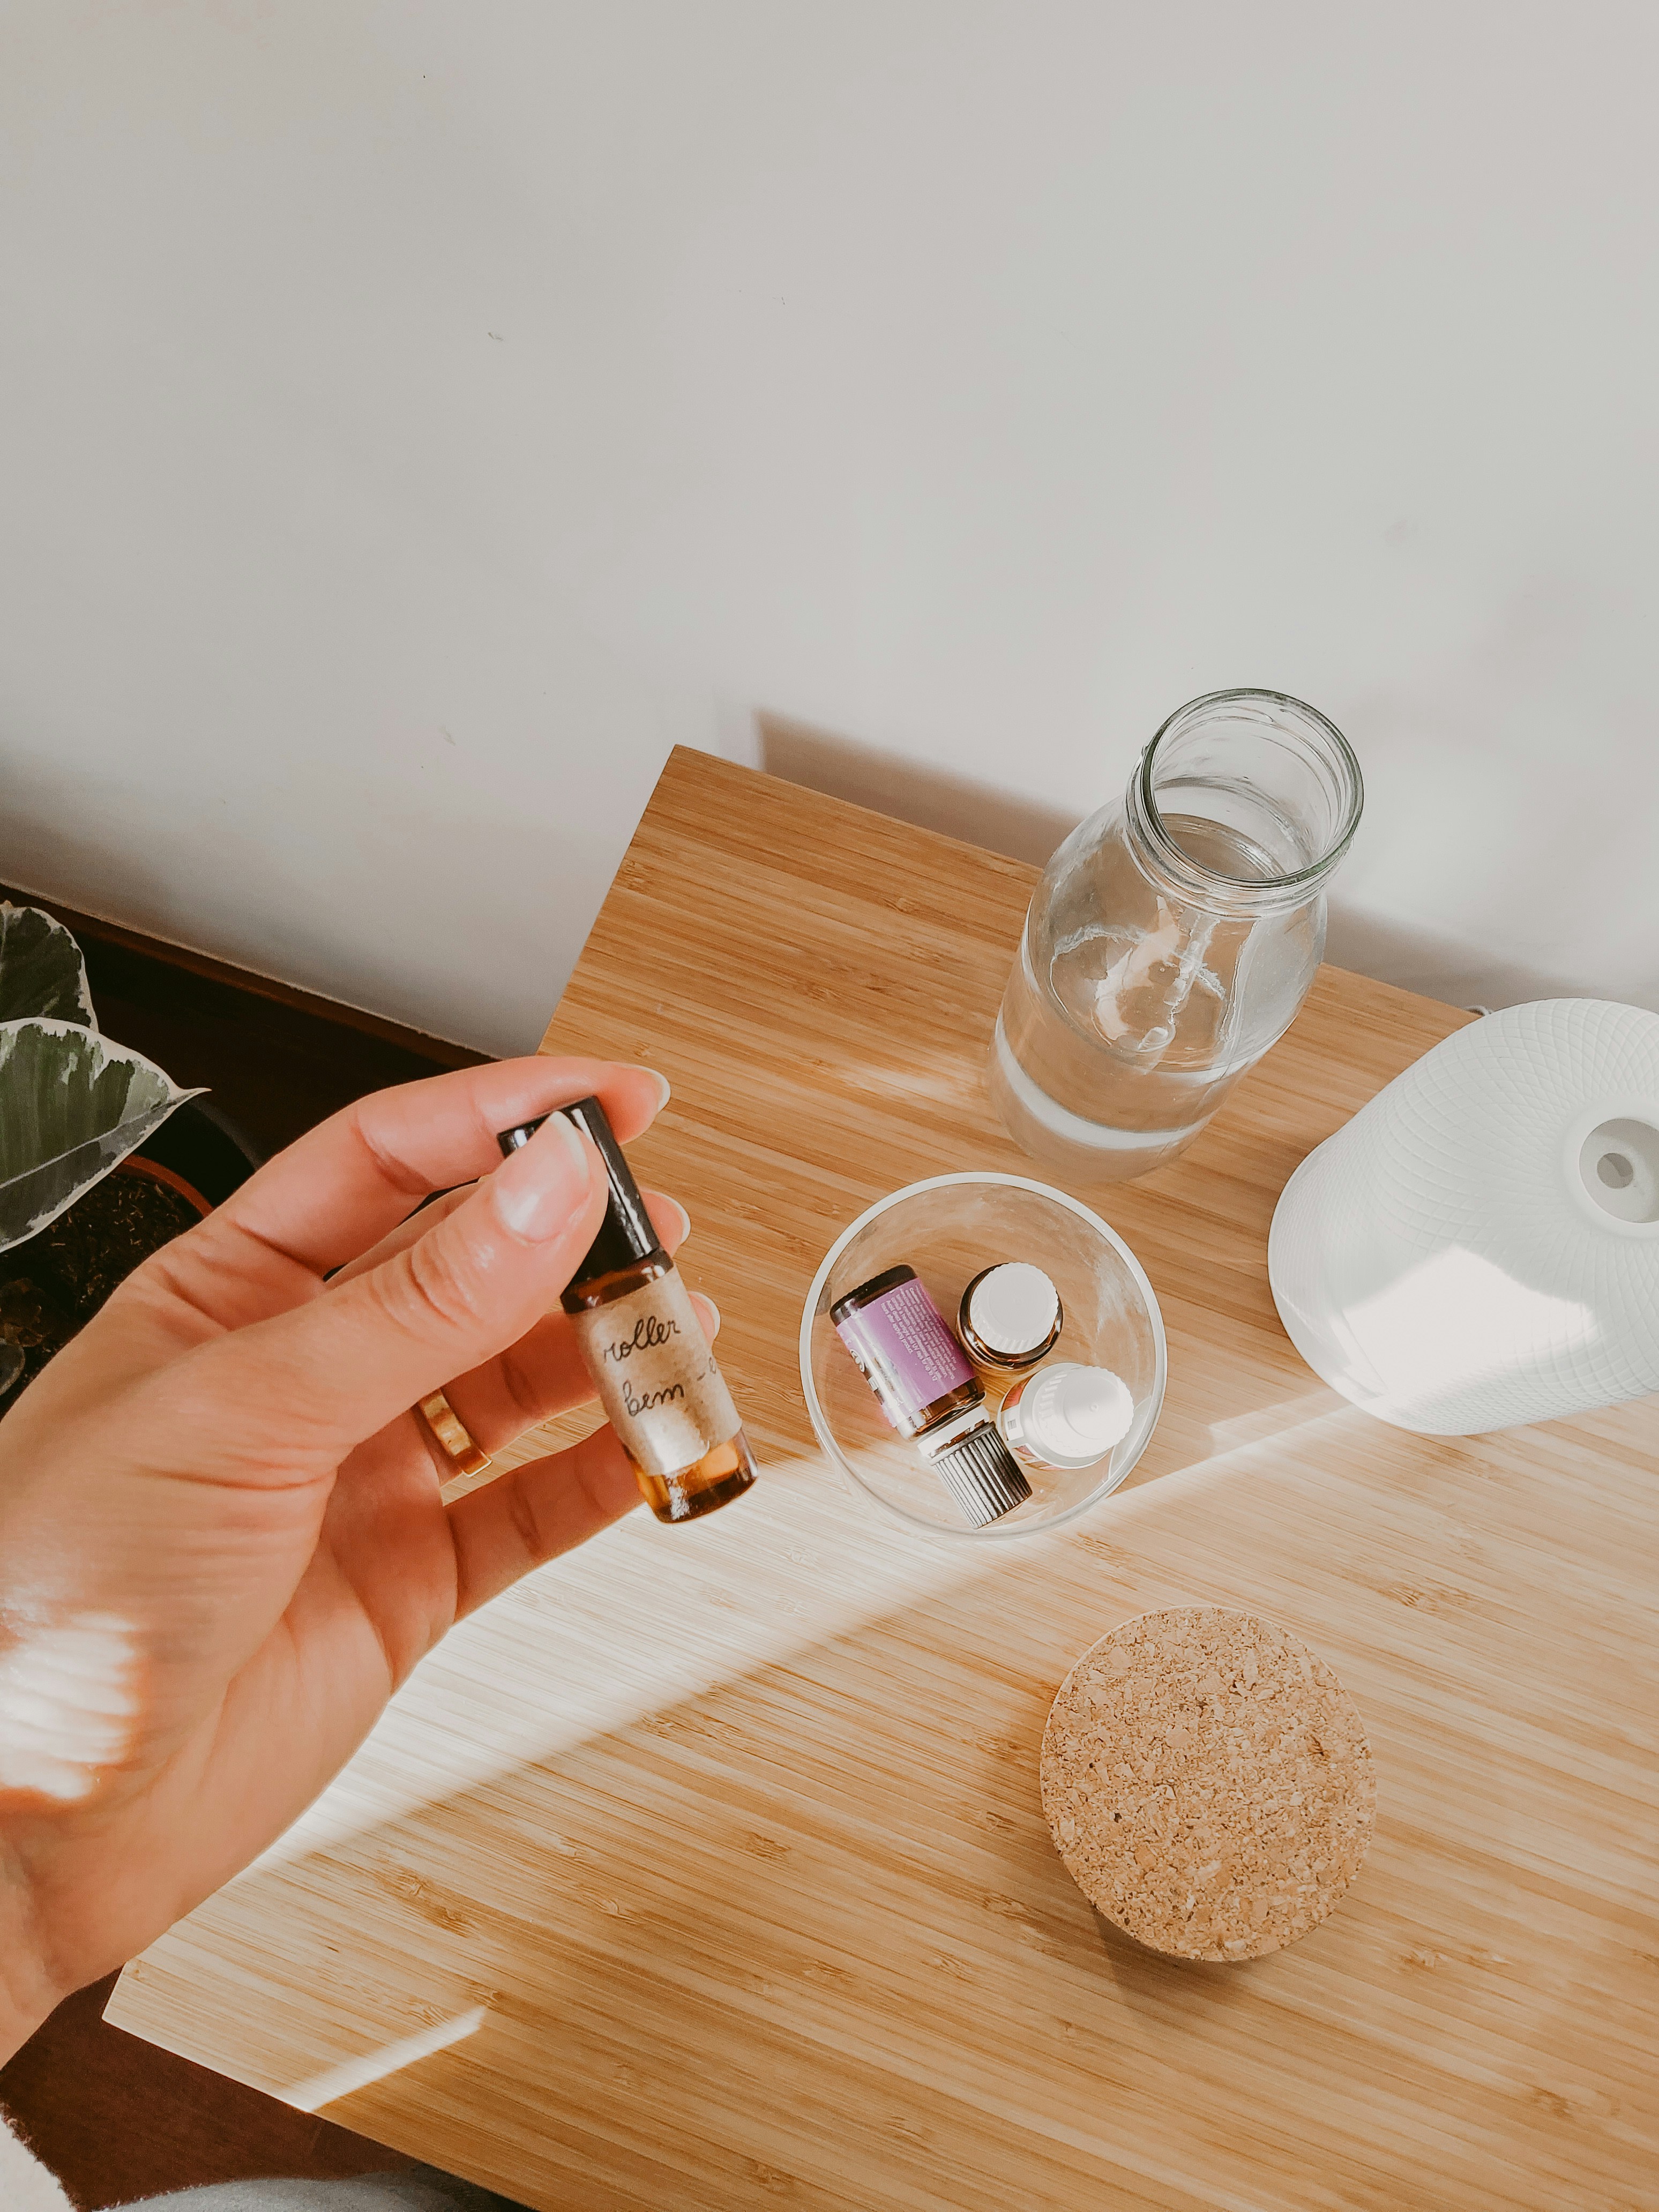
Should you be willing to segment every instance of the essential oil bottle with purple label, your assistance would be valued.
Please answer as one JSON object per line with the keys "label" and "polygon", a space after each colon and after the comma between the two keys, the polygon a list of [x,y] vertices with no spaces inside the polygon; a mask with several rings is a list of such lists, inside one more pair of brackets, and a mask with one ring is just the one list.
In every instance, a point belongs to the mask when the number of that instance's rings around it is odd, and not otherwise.
{"label": "essential oil bottle with purple label", "polygon": [[972,1526],[983,1527],[1013,1510],[1031,1496],[1030,1486],[986,1411],[982,1385],[936,1304],[914,1269],[902,1263],[866,1281],[831,1304],[830,1320],[896,1433],[917,1443]]}

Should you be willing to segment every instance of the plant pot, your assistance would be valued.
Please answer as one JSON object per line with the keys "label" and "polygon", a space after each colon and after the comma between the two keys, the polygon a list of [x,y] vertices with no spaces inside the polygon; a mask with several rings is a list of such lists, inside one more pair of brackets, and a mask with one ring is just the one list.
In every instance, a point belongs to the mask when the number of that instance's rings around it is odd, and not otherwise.
{"label": "plant pot", "polygon": [[258,1153],[226,1116],[201,1099],[186,1100],[139,1148],[34,1237],[0,1256],[0,1393],[7,1403],[95,1313],[114,1289],[142,1261],[203,1217],[247,1178],[259,1163]]}
{"label": "plant pot", "polygon": [[198,1218],[204,1218],[213,1210],[210,1202],[182,1176],[143,1155],[142,1149],[119,1162],[112,1172],[117,1177],[139,1178],[173,1193],[192,1208]]}
{"label": "plant pot", "polygon": [[204,1200],[204,1210],[223,1202],[261,1164],[264,1158],[238,1126],[207,1097],[189,1098],[128,1158],[157,1164],[177,1176]]}

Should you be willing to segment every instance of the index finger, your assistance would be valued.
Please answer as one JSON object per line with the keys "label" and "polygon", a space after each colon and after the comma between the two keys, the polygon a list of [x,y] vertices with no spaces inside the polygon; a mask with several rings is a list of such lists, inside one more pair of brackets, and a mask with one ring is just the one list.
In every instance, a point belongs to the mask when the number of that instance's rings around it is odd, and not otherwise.
{"label": "index finger", "polygon": [[360,1254],[392,1229],[428,1194],[481,1177],[500,1164],[498,1133],[592,1094],[599,1097],[619,1139],[625,1143],[647,1128],[668,1096],[667,1081],[651,1069],[593,1059],[533,1055],[448,1073],[369,1095],[341,1110],[269,1162],[190,1234],[204,1262],[221,1264],[226,1244],[246,1237],[318,1278]]}

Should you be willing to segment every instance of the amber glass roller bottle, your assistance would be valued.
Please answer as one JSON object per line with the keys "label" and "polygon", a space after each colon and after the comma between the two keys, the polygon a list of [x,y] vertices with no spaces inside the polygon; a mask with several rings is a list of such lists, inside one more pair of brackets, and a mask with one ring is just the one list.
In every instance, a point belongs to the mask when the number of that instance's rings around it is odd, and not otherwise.
{"label": "amber glass roller bottle", "polygon": [[[590,1097],[560,1110],[592,1139],[604,1161],[610,1185],[606,1214],[593,1243],[562,1295],[562,1302],[608,1418],[634,1467],[641,1489],[659,1520],[675,1523],[710,1513],[752,1486],[757,1471],[737,1411],[674,1261],[660,1243],[635,1179],[598,1098]],[[528,1142],[540,1120],[502,1133],[498,1140],[504,1156]]]}

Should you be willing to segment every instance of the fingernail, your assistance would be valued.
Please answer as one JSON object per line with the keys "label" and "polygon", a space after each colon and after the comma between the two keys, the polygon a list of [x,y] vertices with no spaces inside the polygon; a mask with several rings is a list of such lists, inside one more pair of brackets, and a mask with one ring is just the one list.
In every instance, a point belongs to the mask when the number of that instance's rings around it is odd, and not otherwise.
{"label": "fingernail", "polygon": [[641,1071],[650,1075],[660,1089],[654,1112],[660,1113],[672,1097],[672,1087],[667,1078],[656,1069],[644,1066]]}
{"label": "fingernail", "polygon": [[721,1326],[721,1318],[720,1310],[715,1302],[704,1292],[699,1293],[713,1314],[714,1332],[718,1334]]}
{"label": "fingernail", "polygon": [[667,1198],[665,1203],[672,1206],[678,1216],[680,1226],[675,1241],[677,1248],[686,1241],[691,1232],[691,1224],[690,1217],[684,1206],[672,1198]]}
{"label": "fingernail", "polygon": [[544,1241],[558,1234],[587,1196],[592,1174],[592,1155],[579,1132],[562,1113],[554,1112],[527,1146],[512,1154],[489,1179],[498,1216],[511,1233],[527,1242]]}

